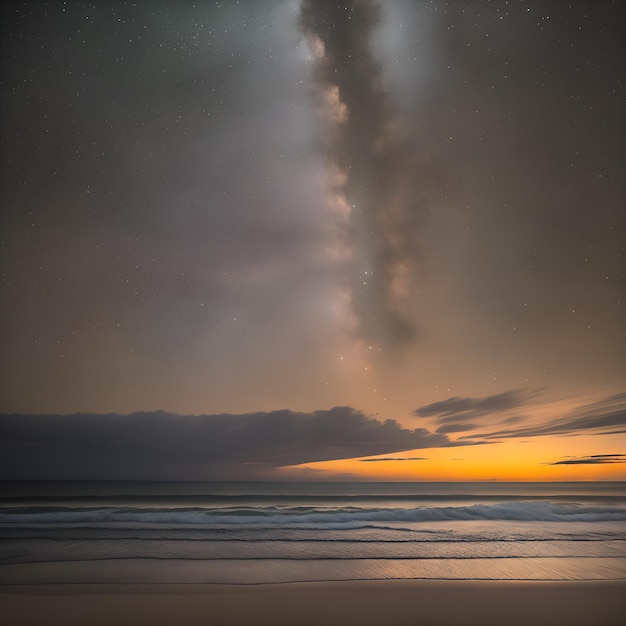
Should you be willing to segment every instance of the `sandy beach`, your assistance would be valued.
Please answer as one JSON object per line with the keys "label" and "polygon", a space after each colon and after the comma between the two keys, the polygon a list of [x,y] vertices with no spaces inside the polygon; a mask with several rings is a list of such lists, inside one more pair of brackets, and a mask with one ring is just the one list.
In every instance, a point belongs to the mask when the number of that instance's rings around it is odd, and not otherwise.
{"label": "sandy beach", "polygon": [[368,581],[364,582],[335,582],[242,586],[208,585],[77,585],[5,586],[0,591],[0,613],[6,626],[31,625],[191,625],[210,624],[215,626],[264,625],[270,626],[341,625],[420,625],[543,626],[605,626],[622,624],[626,611],[626,581],[587,582],[445,581]]}

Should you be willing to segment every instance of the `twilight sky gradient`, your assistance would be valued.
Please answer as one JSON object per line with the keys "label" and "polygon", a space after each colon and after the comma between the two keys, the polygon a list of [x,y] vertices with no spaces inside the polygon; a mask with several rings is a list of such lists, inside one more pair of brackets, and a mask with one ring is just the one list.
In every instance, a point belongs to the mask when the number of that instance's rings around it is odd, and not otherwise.
{"label": "twilight sky gradient", "polygon": [[626,227],[623,2],[332,0],[235,0],[220,2],[5,2],[1,11],[2,104],[0,438],[1,478],[298,478],[626,480]]}

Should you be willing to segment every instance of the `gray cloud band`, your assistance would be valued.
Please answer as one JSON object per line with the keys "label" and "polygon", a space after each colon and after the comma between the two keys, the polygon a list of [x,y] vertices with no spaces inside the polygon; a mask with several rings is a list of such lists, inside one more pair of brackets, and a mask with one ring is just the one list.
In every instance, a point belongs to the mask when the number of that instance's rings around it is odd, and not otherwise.
{"label": "gray cloud band", "polygon": [[63,479],[79,476],[85,479],[147,479],[178,480],[223,478],[228,477],[251,478],[259,471],[270,471],[276,468],[310,462],[379,455],[415,449],[473,444],[469,442],[454,443],[442,434],[434,434],[425,429],[406,429],[393,420],[379,421],[349,407],[337,407],[330,410],[302,413],[285,410],[265,413],[186,416],[161,412],[145,412],[126,415],[113,414],[35,415],[0,415],[0,478],[5,479]]}

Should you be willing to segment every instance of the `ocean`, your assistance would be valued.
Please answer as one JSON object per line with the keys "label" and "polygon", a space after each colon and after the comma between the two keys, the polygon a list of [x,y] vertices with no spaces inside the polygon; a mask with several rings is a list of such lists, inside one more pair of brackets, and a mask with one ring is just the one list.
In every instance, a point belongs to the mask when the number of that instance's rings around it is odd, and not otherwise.
{"label": "ocean", "polygon": [[44,483],[8,482],[0,485],[0,585],[52,584],[182,584],[207,583],[244,585],[314,581],[422,579],[490,580],[626,580],[626,482],[576,483],[291,483],[231,482],[212,483],[54,482]]}

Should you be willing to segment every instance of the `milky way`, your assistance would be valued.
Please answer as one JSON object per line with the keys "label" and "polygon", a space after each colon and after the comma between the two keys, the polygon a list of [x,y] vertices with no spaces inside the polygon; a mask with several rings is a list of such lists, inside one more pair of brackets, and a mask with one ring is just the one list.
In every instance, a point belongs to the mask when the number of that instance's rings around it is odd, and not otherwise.
{"label": "milky way", "polygon": [[415,316],[410,310],[415,265],[419,258],[419,235],[425,183],[421,167],[410,148],[411,132],[395,112],[381,68],[372,50],[372,35],[380,21],[380,8],[376,3],[358,0],[339,4],[304,2],[301,11],[301,27],[308,40],[314,61],[315,94],[326,119],[325,144],[329,161],[330,201],[336,212],[340,256],[346,263],[345,286],[364,342],[378,347],[402,345],[416,336]]}

